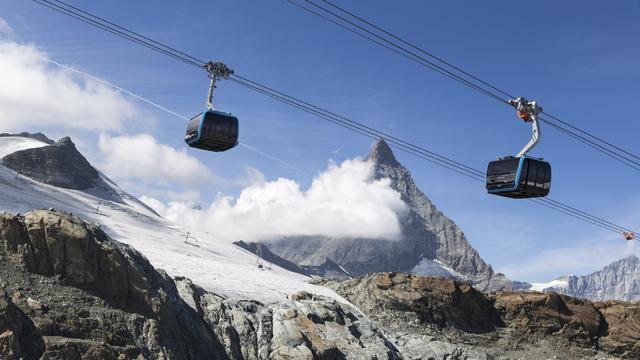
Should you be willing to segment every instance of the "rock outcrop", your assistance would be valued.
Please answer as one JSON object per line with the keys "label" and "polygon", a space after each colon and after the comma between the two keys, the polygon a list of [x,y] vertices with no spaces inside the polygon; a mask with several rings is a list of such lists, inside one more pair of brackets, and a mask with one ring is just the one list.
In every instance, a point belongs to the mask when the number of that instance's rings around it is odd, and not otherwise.
{"label": "rock outcrop", "polygon": [[477,291],[466,283],[450,279],[427,277],[397,273],[370,274],[342,282],[322,280],[318,282],[333,289],[364,312],[387,332],[400,352],[408,359],[437,358],[509,359],[518,358],[547,358],[580,359],[588,358],[601,359],[637,359],[640,349],[640,303],[610,302],[596,303],[553,293],[523,292],[501,292],[487,295]]}
{"label": "rock outcrop", "polygon": [[98,227],[70,215],[53,211],[37,210],[23,216],[0,213],[0,285],[5,293],[0,293],[0,358],[15,359],[81,359],[323,359],[400,358],[398,351],[368,318],[346,305],[329,298],[305,293],[296,294],[286,303],[266,305],[253,301],[233,301],[203,290],[184,278],[172,280],[164,272],[154,269],[146,259],[134,249],[112,240]]}
{"label": "rock outcrop", "polygon": [[416,185],[409,171],[399,163],[385,141],[381,139],[373,147],[368,158],[374,165],[376,179],[386,178],[390,179],[392,188],[399,192],[409,211],[407,215],[402,221],[402,235],[399,241],[371,239],[335,239],[320,237],[289,238],[267,245],[274,253],[299,265],[309,265],[316,266],[329,259],[338,264],[354,277],[371,272],[386,272],[390,271],[411,272],[425,259],[438,261],[458,274],[459,278],[471,283],[479,289],[484,291],[513,290],[513,283],[502,274],[495,273],[489,264],[484,262],[476,250],[470,245],[461,229],[451,220],[444,215]]}
{"label": "rock outcrop", "polygon": [[65,137],[51,145],[19,151],[5,156],[2,160],[3,165],[21,174],[38,181],[48,184],[64,188],[79,190],[85,190],[94,186],[100,179],[98,171],[94,169],[82,154],[76,149],[75,145],[69,137]]}
{"label": "rock outcrop", "polygon": [[388,324],[390,329],[395,331],[420,330],[426,326],[436,330],[451,328],[470,333],[486,333],[494,331],[502,323],[490,300],[483,294],[464,282],[439,278],[411,275],[403,273],[382,273],[368,275],[360,278],[334,283],[329,281],[328,285],[378,322]]}
{"label": "rock outcrop", "polygon": [[600,311],[604,316],[607,324],[606,331],[606,336],[600,339],[600,346],[608,352],[625,358],[634,359],[640,359],[640,303],[636,302],[631,303],[619,301],[607,301],[603,302],[595,303]]}

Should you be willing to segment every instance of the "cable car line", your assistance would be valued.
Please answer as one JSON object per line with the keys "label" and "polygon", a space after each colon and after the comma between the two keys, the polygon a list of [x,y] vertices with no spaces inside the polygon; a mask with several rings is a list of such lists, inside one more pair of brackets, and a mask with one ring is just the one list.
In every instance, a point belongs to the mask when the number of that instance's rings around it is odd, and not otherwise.
{"label": "cable car line", "polygon": [[593,148],[607,156],[617,161],[622,163],[635,170],[640,171],[640,163],[630,159],[622,157],[618,154],[595,143],[588,139],[583,138],[578,136],[574,133],[551,122],[544,118],[540,117],[540,121],[573,138],[577,141],[581,142]]}
{"label": "cable car line", "polygon": [[[403,140],[394,137],[383,132],[331,112],[327,110],[235,74],[231,74],[228,79],[237,84],[282,102],[373,139],[383,138],[389,142],[391,146],[471,178],[478,181],[484,181],[484,172],[473,168],[441,155],[435,153]],[[66,4],[58,0],[32,0],[37,3],[102,29],[148,48],[204,70],[208,64],[199,64],[194,61],[198,59],[158,42],[145,37],[125,28],[119,26],[115,29],[110,28],[116,25],[105,20],[101,23],[93,19],[101,19],[94,15],[85,12],[86,16],[78,15],[73,8],[63,8],[51,2]],[[622,229],[630,233],[637,233],[626,228],[557,201],[551,201],[545,198],[539,199],[529,199],[539,204],[608,230],[616,232]]]}
{"label": "cable car line", "polygon": [[[256,83],[247,79],[247,84],[235,79],[230,79],[241,85],[285,103],[304,111],[361,134],[375,140],[382,137],[393,147],[436,164],[480,182],[484,182],[485,178],[484,172],[443,156],[430,152],[410,143],[406,142],[384,133],[338,115],[319,107]],[[634,232],[628,229],[555,200],[545,198],[543,199],[530,199],[534,202],[565,214],[619,234],[623,231]]]}
{"label": "cable car line", "polygon": [[[329,1],[323,0],[323,2],[352,17],[376,29],[410,47],[438,61],[475,80],[506,96],[508,98],[515,98],[516,96],[504,91],[493,85],[477,77],[437,56],[432,53],[420,48],[415,45],[384,29],[364,19]],[[314,4],[312,2],[305,0],[306,2]]]}
{"label": "cable car line", "polygon": [[[145,37],[133,31],[121,27],[99,17],[84,11],[78,9],[64,2],[57,0],[50,1],[48,0],[31,0],[37,3],[58,12],[77,19],[88,24],[101,29],[150,49],[156,51],[193,66],[204,69],[206,62],[198,60],[190,56],[182,55],[183,53],[170,47]],[[64,4],[59,5],[55,3]]]}
{"label": "cable car line", "polygon": [[[435,64],[416,55],[406,53],[399,50],[365,34],[359,32],[335,21],[311,9],[297,3],[291,0],[285,0],[293,5],[313,14],[344,29],[353,33],[356,35],[383,47],[420,65],[428,68],[441,74],[442,75],[462,84],[470,87],[477,91],[481,92],[490,97],[491,97],[500,102],[506,102],[504,99],[489,92],[473,83],[459,77],[439,67]],[[387,42],[384,38],[383,41]]]}
{"label": "cable car line", "polygon": [[555,116],[543,111],[543,115],[544,114],[557,121],[578,131],[596,140],[601,142],[622,152],[636,159],[640,160],[640,156],[635,155],[609,142],[590,133],[578,128],[571,124],[562,120]]}
{"label": "cable car line", "polygon": [[[453,73],[415,53],[368,29],[336,13],[309,0],[303,1],[356,28],[344,25],[292,0],[286,1],[304,10],[373,42],[397,53],[403,52],[401,55],[416,62],[424,61],[423,65],[463,84],[503,103],[508,103],[506,100],[487,89],[466,79],[462,76]],[[587,138],[571,130],[558,125],[554,128],[558,130],[563,129],[562,132],[592,148],[636,170],[640,171],[634,164],[640,165],[626,156],[640,160],[640,157],[588,132],[545,112],[542,113],[556,121],[589,137]],[[411,43],[352,13],[327,0],[320,0],[349,16],[418,51],[476,81],[500,93],[513,98],[510,94],[454,65]],[[391,46],[387,46],[357,31],[363,31]],[[549,120],[541,118],[542,121],[552,123]],[[593,140],[606,145],[596,144]]]}
{"label": "cable car line", "polygon": [[[32,0],[35,2],[94,26],[141,45],[169,56],[193,66],[203,69],[206,62],[174,48],[158,42],[136,32],[127,29],[107,20],[77,8],[58,0]],[[541,117],[541,120],[558,130],[620,162],[640,172],[640,163],[620,155],[616,153],[555,124]],[[464,79],[460,79],[450,72],[439,71],[432,62],[423,63],[419,60],[403,54],[399,51],[367,37],[364,37],[374,42],[438,72],[461,83],[504,103],[508,103],[501,98]],[[295,3],[290,0],[286,0],[329,21],[353,32],[358,33],[312,10]],[[606,142],[547,113],[543,113],[600,141]],[[635,157],[636,156],[619,148],[612,144],[607,144]],[[66,8],[61,5],[54,4],[53,1],[63,4]],[[450,65],[450,64],[437,57],[436,59]],[[495,86],[489,84],[491,88]],[[426,54],[431,54],[425,51]]]}

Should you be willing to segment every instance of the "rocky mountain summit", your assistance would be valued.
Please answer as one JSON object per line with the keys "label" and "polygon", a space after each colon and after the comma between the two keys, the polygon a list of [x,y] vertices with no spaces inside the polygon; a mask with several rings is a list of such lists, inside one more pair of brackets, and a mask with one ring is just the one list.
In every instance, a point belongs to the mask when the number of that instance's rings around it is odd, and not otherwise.
{"label": "rocky mountain summit", "polygon": [[470,245],[461,229],[451,220],[442,213],[416,185],[409,171],[397,161],[392,151],[384,140],[380,139],[373,147],[367,158],[374,163],[375,179],[387,178],[391,180],[392,188],[399,192],[409,209],[409,214],[402,220],[402,235],[400,240],[354,239],[336,239],[320,237],[289,238],[266,244],[275,254],[300,265],[318,265],[329,259],[345,269],[347,273],[356,276],[372,272],[384,272],[388,271],[413,272],[421,268],[419,264],[424,260],[436,260],[446,268],[438,272],[455,273],[460,278],[468,281],[483,291],[492,291],[513,289],[514,283],[501,274],[495,273],[489,264],[485,263],[476,250]]}
{"label": "rocky mountain summit", "polygon": [[[65,137],[50,145],[18,151],[7,155],[1,159],[2,165],[28,177],[44,183],[59,187],[78,190],[86,190],[96,185],[100,178],[98,172],[77,149],[69,137]],[[40,140],[42,136],[27,134],[29,138]]]}
{"label": "rocky mountain summit", "polygon": [[548,291],[560,293],[579,298],[583,298],[593,300],[611,300],[640,301],[640,260],[636,255],[632,255],[605,266],[603,269],[587,275],[579,276],[571,275],[561,277],[547,284],[536,284],[535,289],[541,291]]}

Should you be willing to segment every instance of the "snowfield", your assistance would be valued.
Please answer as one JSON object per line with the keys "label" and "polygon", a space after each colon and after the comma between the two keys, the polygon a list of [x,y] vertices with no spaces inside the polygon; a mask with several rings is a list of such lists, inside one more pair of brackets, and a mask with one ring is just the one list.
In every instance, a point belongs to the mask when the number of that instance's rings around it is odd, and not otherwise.
{"label": "snowfield", "polygon": [[[53,208],[75,214],[90,222],[100,224],[104,231],[115,240],[128,244],[145,255],[156,268],[163,269],[172,277],[183,276],[207,290],[232,299],[250,299],[268,303],[285,301],[289,295],[302,290],[331,297],[343,303],[349,303],[329,289],[307,283],[309,277],[291,272],[274,265],[268,270],[258,268],[256,255],[226,241],[221,241],[195,229],[185,229],[162,218],[139,200],[121,190],[104,175],[102,179],[118,193],[102,188],[95,188],[84,191],[65,189],[34,181],[0,165],[0,210],[15,213],[24,213],[30,210],[42,208]],[[0,138],[0,158],[15,151],[48,145],[37,140],[17,136]]]}
{"label": "snowfield", "polygon": [[567,279],[568,278],[564,277],[545,283],[532,283],[530,288],[527,290],[542,292],[546,290],[544,289],[554,288],[558,289],[567,288],[569,284]]}

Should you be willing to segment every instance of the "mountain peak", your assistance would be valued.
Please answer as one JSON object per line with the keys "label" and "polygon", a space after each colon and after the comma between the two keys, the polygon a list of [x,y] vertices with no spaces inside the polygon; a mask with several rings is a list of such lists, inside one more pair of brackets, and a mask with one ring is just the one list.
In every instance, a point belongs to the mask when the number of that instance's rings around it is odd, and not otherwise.
{"label": "mountain peak", "polygon": [[391,149],[387,143],[383,138],[380,138],[373,146],[367,158],[373,160],[376,164],[394,166],[400,166],[400,164],[395,157]]}
{"label": "mountain peak", "polygon": [[99,179],[99,174],[76,148],[70,137],[64,137],[53,144],[40,147],[21,150],[2,157],[1,164],[23,175],[35,180],[48,184],[64,188],[79,190],[86,190],[94,186]]}

